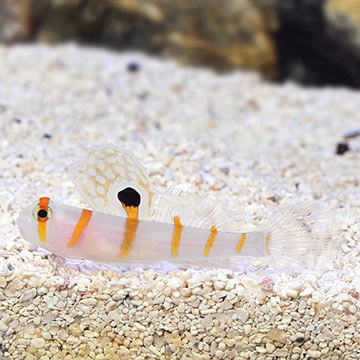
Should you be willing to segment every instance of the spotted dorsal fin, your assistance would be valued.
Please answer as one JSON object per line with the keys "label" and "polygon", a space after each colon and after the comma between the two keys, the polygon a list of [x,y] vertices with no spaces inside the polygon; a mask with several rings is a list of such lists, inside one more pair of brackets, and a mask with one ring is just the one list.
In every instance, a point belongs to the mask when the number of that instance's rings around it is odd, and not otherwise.
{"label": "spotted dorsal fin", "polygon": [[109,214],[124,216],[128,215],[125,208],[127,206],[134,206],[138,207],[139,213],[139,218],[148,218],[150,215],[150,210],[154,194],[147,173],[145,169],[130,151],[120,149],[111,144],[107,144],[90,148],[87,153],[84,159],[73,165],[70,169],[70,175],[71,179],[84,199],[94,210]]}

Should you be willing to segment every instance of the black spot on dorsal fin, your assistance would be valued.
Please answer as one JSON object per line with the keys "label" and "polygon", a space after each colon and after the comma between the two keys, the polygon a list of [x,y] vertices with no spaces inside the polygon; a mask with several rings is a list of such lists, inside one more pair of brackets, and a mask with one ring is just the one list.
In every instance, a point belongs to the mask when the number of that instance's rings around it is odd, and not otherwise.
{"label": "black spot on dorsal fin", "polygon": [[127,207],[130,206],[138,207],[140,205],[141,199],[140,195],[135,189],[128,187],[118,192],[117,196],[119,200],[123,205]]}

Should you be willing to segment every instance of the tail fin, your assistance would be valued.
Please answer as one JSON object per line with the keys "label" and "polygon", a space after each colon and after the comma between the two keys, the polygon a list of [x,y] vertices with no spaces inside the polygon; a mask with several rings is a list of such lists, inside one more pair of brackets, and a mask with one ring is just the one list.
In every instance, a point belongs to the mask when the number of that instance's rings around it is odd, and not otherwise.
{"label": "tail fin", "polygon": [[339,247],[336,237],[336,227],[330,214],[323,208],[319,205],[314,203],[302,203],[278,210],[269,220],[264,229],[270,236],[269,247],[270,255],[275,265],[280,265],[281,267],[296,266],[314,267],[320,262],[320,258]]}

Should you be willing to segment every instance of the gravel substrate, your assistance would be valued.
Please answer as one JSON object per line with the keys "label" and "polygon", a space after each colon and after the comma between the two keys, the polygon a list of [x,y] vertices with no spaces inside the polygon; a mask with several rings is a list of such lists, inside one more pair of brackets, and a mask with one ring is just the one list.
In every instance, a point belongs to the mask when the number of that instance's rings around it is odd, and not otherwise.
{"label": "gravel substrate", "polygon": [[[291,84],[280,86],[264,83],[257,75],[239,72],[224,76],[130,53],[118,54],[68,45],[56,47],[28,46],[0,47],[0,140],[1,152],[0,175],[0,359],[26,360],[113,359],[191,359],[196,360],[217,359],[358,359],[360,355],[360,260],[359,227],[360,204],[359,179],[360,140],[352,139],[352,151],[340,156],[335,154],[336,145],[343,133],[359,128],[360,93],[342,89],[304,89]],[[23,241],[15,222],[20,211],[41,196],[48,196],[63,203],[79,206],[85,205],[67,175],[67,168],[75,159],[83,156],[87,146],[110,142],[129,149],[144,162],[155,185],[164,189],[180,184],[192,192],[225,200],[230,209],[239,208],[235,229],[249,230],[271,215],[278,206],[315,199],[324,202],[340,231],[336,236],[340,245],[338,257],[321,270],[283,271],[264,261],[244,262],[241,271],[188,269],[182,270],[168,264],[160,264],[158,269],[121,270],[87,263],[69,262],[40,250]]]}

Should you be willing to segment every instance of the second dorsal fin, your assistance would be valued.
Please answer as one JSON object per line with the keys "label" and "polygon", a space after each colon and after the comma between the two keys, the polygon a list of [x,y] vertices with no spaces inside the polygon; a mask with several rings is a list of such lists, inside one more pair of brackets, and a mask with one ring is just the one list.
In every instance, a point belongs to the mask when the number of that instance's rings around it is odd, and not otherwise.
{"label": "second dorsal fin", "polygon": [[205,229],[211,229],[214,225],[218,231],[232,227],[233,223],[234,215],[225,210],[225,207],[222,201],[211,199],[208,197],[203,197],[189,193],[185,191],[176,188],[168,190],[164,193],[155,195],[151,210],[151,220],[168,223],[173,223],[175,215],[180,218],[181,225]]}

